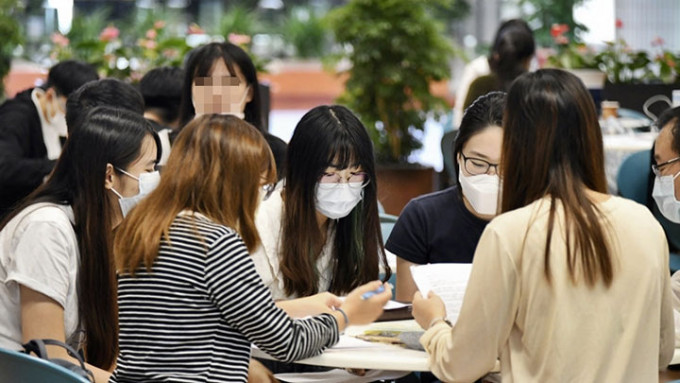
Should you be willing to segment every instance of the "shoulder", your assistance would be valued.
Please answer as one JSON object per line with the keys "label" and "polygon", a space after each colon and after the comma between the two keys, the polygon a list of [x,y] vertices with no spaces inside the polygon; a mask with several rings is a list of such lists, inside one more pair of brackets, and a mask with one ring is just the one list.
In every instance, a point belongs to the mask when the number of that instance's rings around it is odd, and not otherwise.
{"label": "shoulder", "polygon": [[171,241],[199,242],[205,247],[209,249],[213,247],[219,242],[229,239],[240,240],[240,237],[234,229],[225,225],[215,222],[209,218],[199,213],[193,212],[181,212],[175,219],[170,228],[170,233]]}
{"label": "shoulder", "polygon": [[17,225],[22,226],[39,223],[52,224],[57,226],[71,229],[74,224],[73,212],[70,206],[66,205],[61,205],[53,203],[36,203],[25,208],[12,219],[10,223],[15,222]]}
{"label": "shoulder", "polygon": [[422,213],[430,215],[448,215],[450,211],[456,207],[457,203],[461,201],[460,195],[457,186],[454,186],[443,190],[419,196],[411,200],[405,207],[401,215],[417,214]]}
{"label": "shoulder", "polygon": [[0,117],[13,116],[22,117],[20,118],[38,117],[36,108],[31,98],[31,93],[33,89],[28,89],[18,94],[13,98],[6,101],[0,105]]}

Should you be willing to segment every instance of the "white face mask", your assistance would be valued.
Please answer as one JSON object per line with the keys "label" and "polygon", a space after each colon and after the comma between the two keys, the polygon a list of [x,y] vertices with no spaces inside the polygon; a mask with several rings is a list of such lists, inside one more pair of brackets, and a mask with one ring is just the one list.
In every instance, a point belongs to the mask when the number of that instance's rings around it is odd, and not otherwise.
{"label": "white face mask", "polygon": [[461,167],[459,165],[459,181],[461,185],[462,192],[476,212],[481,215],[497,215],[497,210],[498,198],[500,187],[500,180],[498,175],[492,175],[484,174],[472,176],[465,176]]}
{"label": "white face mask", "polygon": [[656,176],[655,179],[652,195],[661,213],[669,220],[675,223],[680,223],[680,201],[676,200],[675,195],[675,191],[674,180],[680,175],[680,171],[674,175],[662,176]]}
{"label": "white face mask", "polygon": [[121,169],[117,169],[122,173],[138,181],[139,185],[139,192],[137,195],[130,197],[124,197],[114,189],[110,189],[119,197],[119,203],[123,217],[126,217],[129,212],[145,197],[153,191],[158,185],[160,181],[160,175],[158,171],[150,172],[151,173],[146,172],[142,173],[137,177]]}
{"label": "white face mask", "polygon": [[339,219],[347,216],[363,198],[363,186],[359,181],[354,183],[317,183],[316,192],[316,209],[325,216],[331,219]]}
{"label": "white face mask", "polygon": [[68,133],[65,115],[62,111],[57,111],[53,117],[49,119],[49,124],[53,130],[57,132],[60,137],[66,137]]}

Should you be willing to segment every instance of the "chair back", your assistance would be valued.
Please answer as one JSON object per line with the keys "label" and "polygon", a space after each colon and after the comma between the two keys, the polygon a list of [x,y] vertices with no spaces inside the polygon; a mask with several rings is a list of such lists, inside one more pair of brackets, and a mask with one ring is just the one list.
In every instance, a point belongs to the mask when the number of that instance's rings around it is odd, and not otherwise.
{"label": "chair back", "polygon": [[383,240],[383,242],[386,242],[394,226],[397,221],[398,217],[390,214],[384,213],[380,213],[379,218]]}
{"label": "chair back", "polygon": [[79,376],[65,368],[45,360],[16,351],[4,349],[0,348],[0,382],[42,383],[44,382],[57,383],[89,383],[89,381]]}
{"label": "chair back", "polygon": [[651,168],[651,154],[649,150],[634,153],[624,160],[618,171],[617,178],[617,187],[620,195],[625,198],[631,199],[646,206],[648,198],[648,184]]}
{"label": "chair back", "polygon": [[453,130],[445,133],[442,137],[440,144],[443,158],[444,168],[449,178],[451,184],[455,184],[457,177],[457,172],[453,157],[453,147],[458,131],[459,130]]}

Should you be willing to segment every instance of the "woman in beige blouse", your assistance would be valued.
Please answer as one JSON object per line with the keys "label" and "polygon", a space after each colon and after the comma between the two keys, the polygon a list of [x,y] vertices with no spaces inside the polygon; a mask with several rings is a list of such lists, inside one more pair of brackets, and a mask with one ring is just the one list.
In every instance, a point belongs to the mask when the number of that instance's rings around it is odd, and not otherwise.
{"label": "woman in beige blouse", "polygon": [[446,382],[469,382],[481,377],[500,359],[503,382],[648,382],[658,381],[658,369],[667,366],[673,354],[674,335],[667,247],[663,231],[647,208],[634,202],[607,194],[601,133],[593,102],[584,86],[575,76],[563,71],[549,69],[522,76],[512,86],[507,97],[502,154],[502,190],[501,213],[485,229],[474,256],[472,272],[458,320],[452,328],[445,320],[444,304],[434,293],[425,298],[416,292],[413,303],[414,317],[426,331],[420,341],[429,354],[432,372]]}

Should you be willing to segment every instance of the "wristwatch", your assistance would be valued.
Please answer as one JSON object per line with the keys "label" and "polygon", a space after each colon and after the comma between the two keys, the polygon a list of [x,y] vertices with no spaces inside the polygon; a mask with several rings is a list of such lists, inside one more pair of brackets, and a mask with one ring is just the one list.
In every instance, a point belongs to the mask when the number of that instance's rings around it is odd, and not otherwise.
{"label": "wristwatch", "polygon": [[433,326],[439,322],[443,322],[449,325],[449,327],[453,327],[452,323],[445,317],[436,317],[438,318],[434,318],[430,323],[428,327],[428,329],[432,328]]}

